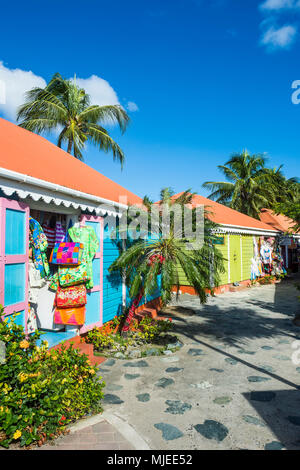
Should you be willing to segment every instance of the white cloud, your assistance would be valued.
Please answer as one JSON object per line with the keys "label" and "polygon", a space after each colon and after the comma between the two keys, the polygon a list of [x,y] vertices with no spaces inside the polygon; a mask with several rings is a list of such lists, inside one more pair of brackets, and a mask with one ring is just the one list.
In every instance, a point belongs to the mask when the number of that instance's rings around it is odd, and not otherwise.
{"label": "white cloud", "polygon": [[259,5],[262,10],[276,10],[291,9],[295,9],[300,8],[300,0],[266,0],[263,4]]}
{"label": "white cloud", "polygon": [[[35,74],[31,71],[27,71],[19,69],[10,69],[0,60],[0,112],[7,118],[15,121],[17,108],[25,102],[25,92],[35,87],[40,87],[44,88],[47,82],[41,77]],[[93,75],[88,78],[76,78],[76,82],[80,87],[84,88],[91,98],[91,103],[101,105],[116,104],[120,104],[117,94],[110,84],[105,80],[96,75]],[[127,102],[127,108],[131,111],[137,111],[139,107],[133,102]]]}
{"label": "white cloud", "polygon": [[2,83],[2,87],[5,91],[4,96],[5,99],[0,101],[0,111],[8,118],[14,120],[16,119],[16,111],[18,106],[24,103],[24,93],[34,87],[45,87],[46,83],[44,79],[30,71],[26,71],[19,69],[10,69],[4,66],[3,62],[0,60],[0,79]]}
{"label": "white cloud", "polygon": [[297,33],[297,27],[290,25],[286,25],[279,28],[272,26],[264,33],[261,40],[261,44],[265,46],[270,50],[281,49],[286,49],[290,47],[294,41],[296,37]]}
{"label": "white cloud", "polygon": [[76,82],[80,87],[84,88],[91,98],[91,103],[99,105],[111,105],[120,104],[116,93],[109,83],[105,80],[101,78],[96,75],[92,75],[92,76],[86,79],[76,78]]}
{"label": "white cloud", "polygon": [[134,112],[139,111],[139,109],[136,103],[131,101],[128,101],[126,106],[129,111]]}

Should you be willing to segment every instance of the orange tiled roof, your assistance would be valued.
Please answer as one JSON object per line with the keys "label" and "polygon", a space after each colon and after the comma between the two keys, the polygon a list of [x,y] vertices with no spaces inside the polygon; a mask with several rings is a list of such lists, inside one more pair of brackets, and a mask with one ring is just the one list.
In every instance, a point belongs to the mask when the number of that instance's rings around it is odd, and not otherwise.
{"label": "orange tiled roof", "polygon": [[[221,204],[199,195],[195,195],[192,201],[192,205],[204,205],[207,212],[207,217],[214,222],[218,224],[225,225],[231,225],[240,227],[257,229],[262,230],[278,230],[274,228],[261,221],[246,215]],[[183,193],[179,193],[172,197],[175,199]]]}
{"label": "orange tiled roof", "polygon": [[277,215],[271,210],[266,208],[261,210],[260,216],[260,220],[266,224],[270,226],[270,227],[283,232],[287,232],[290,231],[295,224],[295,222],[291,219],[281,214]]}
{"label": "orange tiled roof", "polygon": [[56,146],[44,138],[38,135],[21,128],[10,122],[0,118],[0,167],[53,183],[116,202],[119,202],[119,196],[127,196],[128,203],[133,204],[141,203],[142,199],[111,180],[100,173]]}

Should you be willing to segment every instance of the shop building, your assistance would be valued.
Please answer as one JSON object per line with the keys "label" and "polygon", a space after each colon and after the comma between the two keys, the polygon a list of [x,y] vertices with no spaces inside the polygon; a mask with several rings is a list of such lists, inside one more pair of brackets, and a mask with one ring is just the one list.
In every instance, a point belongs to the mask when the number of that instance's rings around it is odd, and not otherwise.
{"label": "shop building", "polygon": [[[0,118],[0,237],[0,303],[4,308],[4,317],[7,318],[17,312],[15,321],[24,326],[26,332],[30,333],[36,327],[44,331],[43,339],[47,340],[50,347],[58,344],[62,341],[86,332],[95,326],[100,326],[122,312],[123,306],[130,301],[126,288],[119,275],[109,273],[110,264],[119,256],[120,241],[112,237],[123,211],[127,209],[128,204],[138,204],[142,202],[139,197],[41,137]],[[84,307],[84,323],[80,325],[55,323],[53,303],[57,293],[50,288],[51,279],[55,274],[55,267],[48,261],[53,245],[53,237],[62,240],[65,233],[71,242],[82,242],[82,234],[88,235],[89,253],[84,253],[90,268],[90,280],[86,285],[86,303]],[[48,246],[45,251],[36,252],[36,257],[41,254],[41,265],[37,265],[34,255],[36,249],[32,235],[40,234],[40,227],[46,235]],[[51,273],[45,275],[44,269],[48,270],[47,263]],[[63,268],[58,267],[57,276]],[[98,158],[107,158],[101,154]]]}

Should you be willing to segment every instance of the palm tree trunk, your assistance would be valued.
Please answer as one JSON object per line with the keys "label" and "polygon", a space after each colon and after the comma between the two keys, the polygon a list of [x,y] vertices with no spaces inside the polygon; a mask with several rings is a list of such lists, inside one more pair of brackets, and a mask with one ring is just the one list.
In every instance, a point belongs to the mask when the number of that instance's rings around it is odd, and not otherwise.
{"label": "palm tree trunk", "polygon": [[70,140],[69,138],[67,151],[70,155],[72,150],[72,145],[73,143],[71,139]]}
{"label": "palm tree trunk", "polygon": [[138,293],[133,302],[130,309],[125,321],[121,332],[122,336],[126,336],[128,333],[135,311],[137,308],[143,296],[144,291],[142,287],[139,293]]}

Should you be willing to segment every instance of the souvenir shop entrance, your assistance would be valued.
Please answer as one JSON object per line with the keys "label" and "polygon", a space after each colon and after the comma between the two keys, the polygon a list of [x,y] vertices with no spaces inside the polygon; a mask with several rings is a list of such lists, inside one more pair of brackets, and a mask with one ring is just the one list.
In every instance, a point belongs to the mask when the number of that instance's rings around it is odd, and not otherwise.
{"label": "souvenir shop entrance", "polygon": [[37,329],[55,333],[70,332],[70,336],[85,332],[93,327],[102,325],[103,301],[103,218],[98,216],[83,214],[80,209],[56,207],[55,204],[37,203],[31,200],[22,202],[0,197],[0,230],[1,234],[0,253],[0,302],[4,307],[4,313],[6,318],[16,313],[16,323],[23,325],[26,332],[30,333]]}

